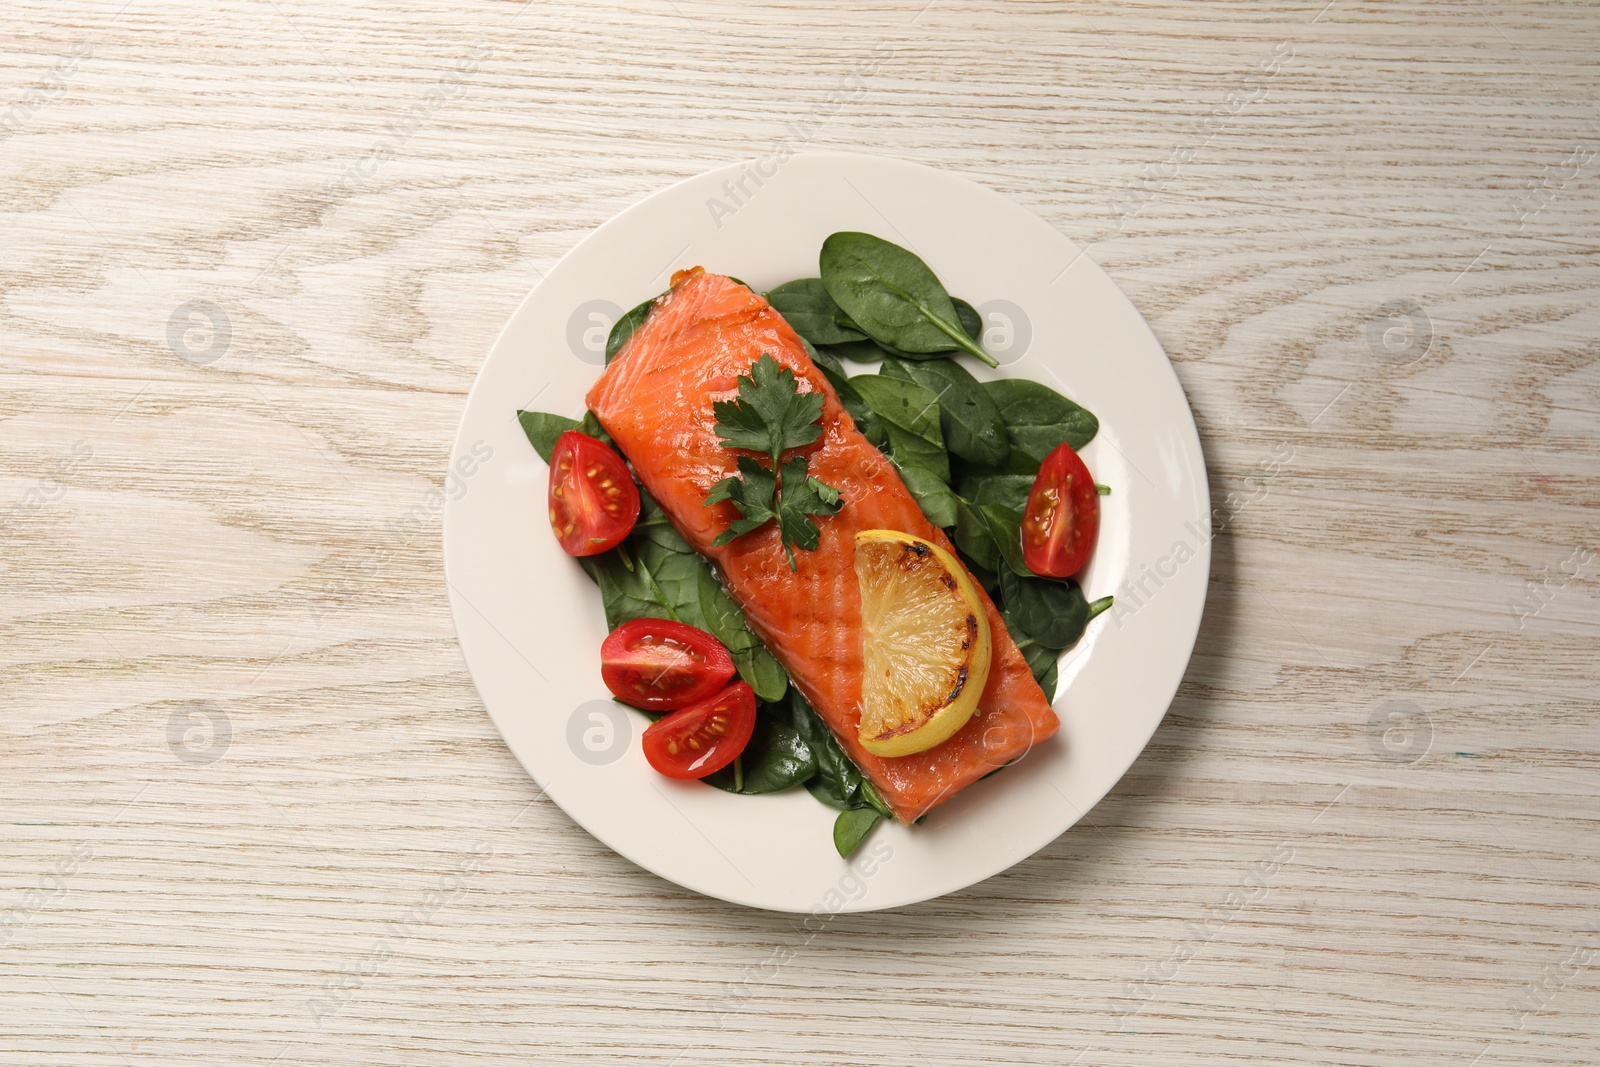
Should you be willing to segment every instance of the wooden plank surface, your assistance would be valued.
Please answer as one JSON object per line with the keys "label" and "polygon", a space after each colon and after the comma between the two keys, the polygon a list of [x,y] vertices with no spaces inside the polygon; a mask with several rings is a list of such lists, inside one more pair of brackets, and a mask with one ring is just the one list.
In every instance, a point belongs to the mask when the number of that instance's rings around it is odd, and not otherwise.
{"label": "wooden plank surface", "polygon": [[[1588,2],[1000,3],[427,2],[16,0],[0,22],[0,1064],[1168,1064],[1591,1064],[1600,1041],[1600,685],[1600,260],[1600,7]],[[1016,869],[952,897],[894,913],[836,917],[820,931],[683,892],[615,857],[540,796],[500,742],[462,668],[439,571],[437,487],[465,393],[495,333],[540,274],[595,225],[668,182],[787,142],[901,155],[984,180],[1087,246],[1153,324],[1191,397],[1221,507],[1206,616],[1186,682],[1145,756],[1088,819]],[[848,83],[875,48],[889,58]]]}

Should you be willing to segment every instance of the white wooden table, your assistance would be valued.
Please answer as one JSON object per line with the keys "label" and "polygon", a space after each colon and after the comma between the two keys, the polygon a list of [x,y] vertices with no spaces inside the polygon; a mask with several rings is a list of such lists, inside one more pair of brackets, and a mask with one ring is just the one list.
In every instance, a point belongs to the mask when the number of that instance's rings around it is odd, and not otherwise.
{"label": "white wooden table", "polygon": [[[1600,684],[1600,261],[1600,6],[1578,3],[1026,3],[896,0],[846,4],[652,2],[12,0],[0,21],[0,1044],[0,1065],[408,1064],[1594,1064],[1600,1044]],[[440,576],[436,492],[464,394],[497,329],[544,270],[597,223],[671,181],[780,143],[884,152],[952,169],[997,187],[1088,247],[1146,315],[1176,364],[1201,426],[1220,520],[1207,613],[1186,682],[1144,758],[1086,821],[1010,872],[947,899],[892,913],[837,917],[821,931],[683,892],[611,854],[539,795],[499,741],[463,669]]]}

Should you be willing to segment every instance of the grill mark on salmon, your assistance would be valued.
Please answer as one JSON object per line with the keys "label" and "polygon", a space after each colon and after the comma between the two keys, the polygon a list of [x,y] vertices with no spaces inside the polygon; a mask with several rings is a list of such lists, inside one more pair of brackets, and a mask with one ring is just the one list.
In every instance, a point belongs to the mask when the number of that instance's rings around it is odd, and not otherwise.
{"label": "grill mark on salmon", "polygon": [[[950,739],[924,753],[894,758],[875,757],[859,745],[862,660],[861,605],[854,570],[854,536],[863,529],[892,529],[922,537],[955,553],[944,533],[928,522],[889,460],[860,433],[793,330],[762,298],[725,276],[703,273],[683,277],[654,307],[587,395],[588,404],[682,536],[712,563],[759,636],[902,822],[910,822],[1058,731],[1059,721],[982,586],[974,581],[994,637],[990,675],[972,719]],[[739,513],[726,501],[707,508],[704,501],[714,484],[737,472],[734,452],[722,447],[714,429],[713,401],[737,397],[737,382],[764,352],[795,373],[799,390],[823,394],[822,434],[817,442],[793,453],[808,455],[811,476],[840,490],[845,504],[836,516],[817,518],[821,538],[816,551],[795,550],[797,570],[791,571],[775,522],[718,547],[711,543]]]}

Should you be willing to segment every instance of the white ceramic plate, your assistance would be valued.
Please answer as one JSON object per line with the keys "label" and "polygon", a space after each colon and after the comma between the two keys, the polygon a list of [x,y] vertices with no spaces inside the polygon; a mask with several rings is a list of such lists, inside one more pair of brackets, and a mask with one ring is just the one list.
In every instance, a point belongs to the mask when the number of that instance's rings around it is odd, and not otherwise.
{"label": "white ceramic plate", "polygon": [[[682,182],[621,213],[578,244],[523,301],[496,342],[469,398],[447,476],[443,553],[454,621],[469,669],[492,719],[523,766],[572,819],[629,860],[682,886],[736,903],[783,911],[829,913],[889,908],[938,897],[1003,871],[1043,847],[1085,815],[1130,766],[1157,727],[1185,671],[1201,617],[1210,560],[1207,480],[1193,418],[1168,360],[1137,311],[1098,266],[1051,226],[993,191],[953,174],[891,159],[817,152],[723,168]],[[985,345],[1003,361],[1000,374],[1035,378],[1095,411],[1102,427],[1084,456],[1098,480],[1109,485],[1096,555],[1082,582],[1090,599],[1116,592],[1119,601],[1063,659],[1056,701],[1063,730],[1004,773],[967,789],[916,827],[882,824],[847,863],[830,842],[834,813],[802,790],[748,798],[662,777],[647,767],[638,740],[647,720],[611,702],[600,678],[599,648],[606,631],[599,595],[548,531],[545,468],[513,417],[519,407],[581,416],[584,394],[601,370],[603,340],[615,315],[664,290],[673,270],[699,264],[762,289],[816,273],[822,239],[837,230],[869,231],[917,251],[949,287],[985,312]]]}

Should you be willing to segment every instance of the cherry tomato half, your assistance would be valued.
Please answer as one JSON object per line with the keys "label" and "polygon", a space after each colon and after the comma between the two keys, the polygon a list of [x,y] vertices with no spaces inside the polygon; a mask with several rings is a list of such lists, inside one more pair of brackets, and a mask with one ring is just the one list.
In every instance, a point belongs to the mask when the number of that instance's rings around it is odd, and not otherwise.
{"label": "cherry tomato half", "polygon": [[1064,578],[1074,575],[1087,564],[1096,542],[1099,520],[1099,500],[1094,481],[1081,459],[1068,444],[1063,443],[1050,453],[1042,464],[1029,495],[1021,527],[1021,535],[1024,563],[1034,572],[1044,576]]}
{"label": "cherry tomato half", "polygon": [[728,765],[741,753],[751,737],[756,719],[756,700],[751,686],[741,681],[729,685],[709,700],[671,713],[651,724],[643,734],[643,751],[650,765],[665,776],[681,779],[702,778]]}
{"label": "cherry tomato half", "polygon": [[601,441],[577,431],[567,431],[559,437],[551,458],[548,501],[551,525],[563,549],[572,556],[587,556],[606,551],[621,542],[635,525],[640,509],[640,493],[620,455]]}
{"label": "cherry tomato half", "polygon": [[654,711],[681,709],[703,701],[719,692],[735,674],[735,665],[728,650],[714,636],[692,626],[657,618],[642,618],[623,623],[607,637],[602,646],[602,673],[606,685],[619,700],[636,707]]}

